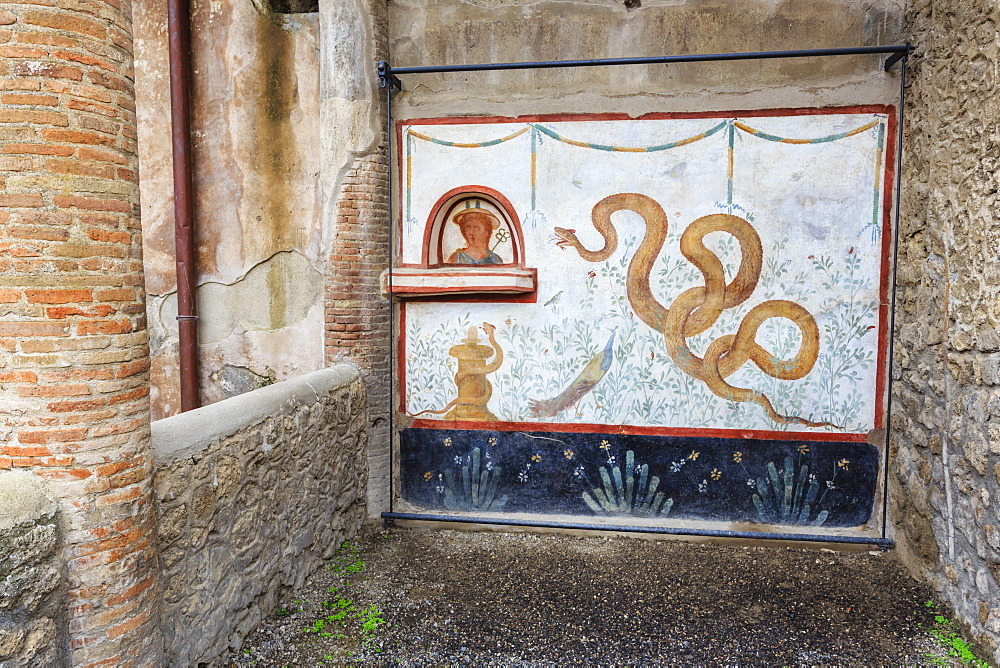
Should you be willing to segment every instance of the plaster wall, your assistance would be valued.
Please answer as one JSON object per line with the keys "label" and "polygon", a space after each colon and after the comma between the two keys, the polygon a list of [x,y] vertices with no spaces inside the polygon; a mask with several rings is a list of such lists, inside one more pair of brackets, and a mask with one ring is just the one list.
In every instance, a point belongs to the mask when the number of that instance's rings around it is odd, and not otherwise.
{"label": "plaster wall", "polygon": [[1000,138],[996,119],[1000,113],[997,90],[1000,8],[983,1],[911,0],[905,18],[906,32],[917,46],[908,74],[899,265],[897,364],[893,415],[893,473],[890,512],[899,521],[898,549],[916,573],[932,582],[981,641],[1000,662],[1000,361],[1000,283],[997,175]]}
{"label": "plaster wall", "polygon": [[[194,169],[202,403],[209,403],[320,368],[323,364],[322,251],[321,221],[318,215],[319,131],[318,19],[316,14],[274,14],[248,0],[197,0],[192,3],[192,134]],[[177,413],[179,406],[172,182],[166,3],[138,3],[135,9],[136,65],[144,258],[151,345],[151,395],[154,420]]]}

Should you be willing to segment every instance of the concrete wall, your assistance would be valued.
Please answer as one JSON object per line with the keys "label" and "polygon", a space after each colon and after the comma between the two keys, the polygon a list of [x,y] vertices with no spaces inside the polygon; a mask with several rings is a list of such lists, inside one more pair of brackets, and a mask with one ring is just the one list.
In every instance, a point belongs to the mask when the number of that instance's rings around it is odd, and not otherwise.
{"label": "concrete wall", "polygon": [[365,518],[366,462],[367,441],[364,386],[356,367],[337,365],[153,423],[152,433],[156,465],[155,485],[159,533],[160,564],[163,578],[163,625],[168,665],[190,665],[212,661],[231,648],[237,649],[263,617],[272,613],[283,590],[297,587],[346,539],[354,535]]}
{"label": "concrete wall", "polygon": [[907,557],[915,572],[930,580],[1000,662],[1000,335],[1000,280],[997,175],[1000,140],[996,121],[1000,108],[997,92],[999,10],[995,4],[979,1],[911,0],[906,16],[906,34],[918,47],[910,68],[904,146],[903,197],[900,238],[896,405],[893,411],[894,474],[891,512],[899,524],[899,552]]}
{"label": "concrete wall", "polygon": [[[194,166],[201,384],[203,403],[209,403],[323,367],[323,275],[321,222],[318,214],[319,130],[319,38],[317,14],[280,15],[261,10],[249,0],[197,0],[192,3],[193,103],[191,111]],[[143,236],[152,361],[151,390],[154,420],[179,411],[171,146],[170,141],[166,2],[143,3],[136,5],[136,68]]]}
{"label": "concrete wall", "polygon": [[61,542],[58,524],[58,507],[41,479],[36,475],[22,471],[0,473],[0,666],[46,666],[65,665],[69,655],[69,640],[66,613],[68,605],[65,563],[58,550]]}

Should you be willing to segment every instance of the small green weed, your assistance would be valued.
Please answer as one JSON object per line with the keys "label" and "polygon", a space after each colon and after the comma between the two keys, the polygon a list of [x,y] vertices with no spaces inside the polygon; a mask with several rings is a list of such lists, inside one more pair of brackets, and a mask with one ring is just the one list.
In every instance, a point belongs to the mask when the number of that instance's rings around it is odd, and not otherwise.
{"label": "small green weed", "polygon": [[[931,665],[940,666],[954,666],[954,659],[958,659],[965,666],[971,666],[975,668],[989,668],[989,664],[976,656],[966,640],[958,633],[954,623],[946,617],[940,614],[934,614],[933,618],[934,626],[927,632],[946,654],[928,653],[923,656]],[[933,600],[928,600],[924,605],[930,611],[939,608]]]}

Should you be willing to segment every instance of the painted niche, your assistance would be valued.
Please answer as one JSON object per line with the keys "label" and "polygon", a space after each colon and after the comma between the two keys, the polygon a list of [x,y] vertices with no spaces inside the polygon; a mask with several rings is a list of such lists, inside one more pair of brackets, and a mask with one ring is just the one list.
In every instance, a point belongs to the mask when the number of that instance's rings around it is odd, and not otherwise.
{"label": "painted niche", "polygon": [[439,197],[428,217],[423,236],[421,263],[414,265],[402,265],[393,271],[392,293],[401,297],[431,296],[439,294],[482,293],[488,298],[489,293],[513,294],[534,292],[536,287],[536,271],[524,265],[524,240],[518,216],[511,202],[498,191],[482,186],[464,186],[450,190]]}

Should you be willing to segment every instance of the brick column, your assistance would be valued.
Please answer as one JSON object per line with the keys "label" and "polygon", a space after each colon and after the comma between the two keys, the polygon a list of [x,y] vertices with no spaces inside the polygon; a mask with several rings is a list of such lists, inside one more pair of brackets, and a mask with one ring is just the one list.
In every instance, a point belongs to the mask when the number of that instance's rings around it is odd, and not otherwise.
{"label": "brick column", "polygon": [[22,468],[49,480],[66,518],[61,530],[69,584],[69,626],[73,665],[156,665],[161,654],[149,436],[148,359],[139,222],[130,0],[33,0],[29,2],[0,4],[0,406],[0,469]]}
{"label": "brick column", "polygon": [[368,512],[373,518],[388,508],[389,472],[389,353],[390,307],[381,292],[379,277],[388,265],[388,219],[387,159],[383,91],[377,87],[376,62],[387,55],[387,0],[320,0],[323,42],[320,75],[323,160],[324,222],[330,249],[325,290],[325,356],[328,363],[349,359],[360,367],[367,385],[369,450],[368,455]]}

